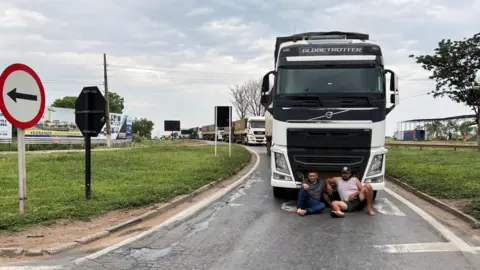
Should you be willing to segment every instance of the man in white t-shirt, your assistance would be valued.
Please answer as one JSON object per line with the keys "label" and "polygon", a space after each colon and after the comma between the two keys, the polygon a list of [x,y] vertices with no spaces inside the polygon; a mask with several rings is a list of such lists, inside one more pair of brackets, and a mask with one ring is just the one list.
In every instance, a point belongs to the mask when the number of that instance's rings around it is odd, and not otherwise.
{"label": "man in white t-shirt", "polygon": [[337,190],[341,200],[332,202],[332,206],[331,217],[344,217],[344,212],[362,211],[366,205],[367,207],[369,215],[374,216],[375,214],[372,204],[373,204],[373,190],[370,184],[362,184],[358,178],[352,176],[351,168],[345,167],[342,170],[342,176],[326,179],[326,185],[336,184]]}

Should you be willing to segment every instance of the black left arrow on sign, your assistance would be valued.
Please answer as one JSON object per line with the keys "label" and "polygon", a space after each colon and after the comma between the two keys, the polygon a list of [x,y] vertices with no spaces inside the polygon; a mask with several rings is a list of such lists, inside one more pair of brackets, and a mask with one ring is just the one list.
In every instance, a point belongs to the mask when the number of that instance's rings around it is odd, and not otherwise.
{"label": "black left arrow on sign", "polygon": [[26,94],[22,93],[18,93],[16,88],[12,89],[7,95],[15,102],[17,102],[17,99],[21,99],[33,101],[37,101],[37,96],[35,95]]}

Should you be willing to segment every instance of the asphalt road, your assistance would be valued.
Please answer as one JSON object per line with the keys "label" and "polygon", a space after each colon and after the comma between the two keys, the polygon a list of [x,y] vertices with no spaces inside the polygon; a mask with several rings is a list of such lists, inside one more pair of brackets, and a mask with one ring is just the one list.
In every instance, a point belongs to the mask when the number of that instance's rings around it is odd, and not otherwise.
{"label": "asphalt road", "polygon": [[375,205],[377,216],[371,217],[364,212],[348,214],[344,219],[334,219],[329,216],[327,211],[319,215],[300,217],[295,214],[295,201],[275,201],[268,181],[269,177],[268,159],[263,148],[254,148],[261,154],[261,164],[245,185],[234,191],[188,220],[157,231],[149,236],[114,250],[93,260],[89,260],[75,266],[64,264],[61,269],[262,269],[437,269],[480,269],[479,255],[459,251],[458,246],[445,238],[438,230],[405,204],[385,192],[379,192]]}

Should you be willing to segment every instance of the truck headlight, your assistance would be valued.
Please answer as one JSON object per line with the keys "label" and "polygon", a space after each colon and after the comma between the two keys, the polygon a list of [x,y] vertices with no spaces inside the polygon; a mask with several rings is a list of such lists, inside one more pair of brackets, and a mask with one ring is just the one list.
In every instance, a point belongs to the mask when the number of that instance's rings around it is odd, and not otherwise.
{"label": "truck headlight", "polygon": [[384,154],[377,154],[379,155],[375,155],[370,166],[367,176],[369,176],[381,173],[382,169],[383,161]]}
{"label": "truck headlight", "polygon": [[275,164],[276,170],[286,174],[289,174],[289,170],[288,167],[284,154],[275,152]]}

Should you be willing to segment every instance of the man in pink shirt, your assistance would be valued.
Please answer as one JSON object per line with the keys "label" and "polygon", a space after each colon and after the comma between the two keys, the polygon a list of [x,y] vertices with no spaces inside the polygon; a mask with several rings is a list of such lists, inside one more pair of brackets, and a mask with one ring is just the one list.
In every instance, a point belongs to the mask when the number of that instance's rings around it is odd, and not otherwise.
{"label": "man in pink shirt", "polygon": [[[373,204],[373,190],[370,184],[362,184],[358,178],[352,176],[351,168],[345,167],[342,170],[342,176],[326,179],[326,185],[336,184],[338,193],[340,197],[341,201],[333,201],[331,207],[332,205],[331,217],[344,217],[344,212],[362,211],[366,205],[367,207],[369,215],[374,216],[375,214],[372,204]],[[327,187],[327,191],[332,189]]]}

